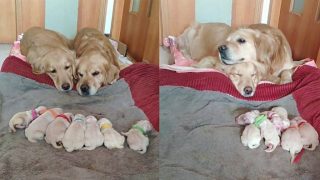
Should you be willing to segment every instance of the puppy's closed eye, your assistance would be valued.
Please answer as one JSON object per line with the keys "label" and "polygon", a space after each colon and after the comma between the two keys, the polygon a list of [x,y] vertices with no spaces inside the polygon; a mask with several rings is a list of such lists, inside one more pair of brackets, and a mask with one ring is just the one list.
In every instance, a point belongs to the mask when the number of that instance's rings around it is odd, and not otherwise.
{"label": "puppy's closed eye", "polygon": [[65,66],[65,68],[63,69],[67,70],[71,67],[69,66]]}
{"label": "puppy's closed eye", "polygon": [[54,69],[49,72],[53,74],[56,73],[56,70]]}
{"label": "puppy's closed eye", "polygon": [[78,73],[78,75],[79,77],[83,77],[83,74],[82,73]]}
{"label": "puppy's closed eye", "polygon": [[96,76],[100,74],[100,72],[96,71],[92,73],[92,76]]}

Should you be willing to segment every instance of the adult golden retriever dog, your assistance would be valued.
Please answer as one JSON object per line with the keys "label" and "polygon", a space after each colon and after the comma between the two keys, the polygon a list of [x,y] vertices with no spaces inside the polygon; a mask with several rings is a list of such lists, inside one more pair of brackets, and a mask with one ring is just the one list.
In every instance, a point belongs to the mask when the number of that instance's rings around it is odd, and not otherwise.
{"label": "adult golden retriever dog", "polygon": [[233,32],[227,37],[225,42],[218,49],[221,62],[227,65],[230,65],[245,62],[250,62],[254,63],[257,67],[259,71],[264,78],[272,81],[278,83],[285,83],[291,81],[291,69],[300,63],[293,62],[292,56],[291,49],[287,40],[281,31],[268,25],[264,24],[254,24],[247,27],[238,29]]}
{"label": "adult golden retriever dog", "polygon": [[73,87],[73,78],[75,58],[75,53],[69,49],[70,43],[64,36],[53,31],[44,29],[39,27],[32,27],[25,32],[22,40],[21,41],[21,53],[26,57],[28,62],[31,64],[33,73],[38,74],[46,73],[50,76],[54,83],[57,89],[63,91],[70,91]]}
{"label": "adult golden retriever dog", "polygon": [[186,28],[181,35],[177,37],[177,44],[178,48],[184,56],[199,62],[203,58],[207,56],[214,56],[218,57],[218,47],[223,44],[225,40],[231,31],[231,27],[229,25],[222,23],[193,23],[190,27]]}
{"label": "adult golden retriever dog", "polygon": [[94,95],[98,90],[101,87],[108,84],[112,84],[119,76],[120,67],[118,63],[116,51],[112,45],[107,37],[96,29],[88,28],[84,28],[79,31],[76,36],[74,40],[74,48],[76,52],[77,59],[76,60],[76,70],[77,74],[78,82],[76,86],[78,91],[80,95]]}

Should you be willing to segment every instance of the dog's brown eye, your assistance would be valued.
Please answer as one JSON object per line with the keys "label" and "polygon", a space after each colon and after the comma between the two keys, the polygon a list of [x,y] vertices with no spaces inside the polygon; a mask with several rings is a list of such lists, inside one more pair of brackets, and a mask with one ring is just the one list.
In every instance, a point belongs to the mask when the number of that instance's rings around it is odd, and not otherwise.
{"label": "dog's brown eye", "polygon": [[83,74],[82,73],[78,73],[79,76],[82,77],[83,77]]}
{"label": "dog's brown eye", "polygon": [[100,72],[96,71],[91,74],[94,76],[96,76],[100,74]]}
{"label": "dog's brown eye", "polygon": [[70,68],[70,66],[66,66],[65,69],[66,70]]}
{"label": "dog's brown eye", "polygon": [[55,68],[54,70],[51,70],[50,73],[56,73],[56,72]]}
{"label": "dog's brown eye", "polygon": [[242,44],[246,42],[246,40],[242,38],[240,38],[236,41],[241,44]]}

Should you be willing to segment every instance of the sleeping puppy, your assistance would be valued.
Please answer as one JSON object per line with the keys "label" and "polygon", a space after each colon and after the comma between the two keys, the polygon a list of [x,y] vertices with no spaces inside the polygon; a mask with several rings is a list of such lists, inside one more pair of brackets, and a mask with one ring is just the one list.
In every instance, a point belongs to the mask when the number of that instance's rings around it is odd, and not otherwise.
{"label": "sleeping puppy", "polygon": [[61,108],[52,108],[54,109],[50,109],[45,112],[33,121],[25,130],[25,135],[30,142],[35,143],[38,141],[36,140],[42,140],[44,137],[48,126],[53,120],[54,122],[55,117],[60,114],[64,112],[63,111]]}
{"label": "sleeping puppy", "polygon": [[250,124],[246,126],[241,136],[241,141],[244,146],[248,146],[250,149],[254,149],[259,147],[260,146],[260,142],[262,138],[260,133],[260,129],[255,125],[254,124]]}
{"label": "sleeping puppy", "polygon": [[128,132],[124,133],[121,133],[126,136],[127,136],[127,142],[130,148],[131,149],[138,152],[138,153],[142,154],[146,153],[148,145],[149,145],[149,139],[146,134],[150,131],[152,130],[152,126],[150,122],[147,120],[141,120],[132,126],[132,127]]}
{"label": "sleeping puppy", "polygon": [[288,42],[283,34],[280,30],[264,24],[254,24],[244,28],[240,28],[231,33],[226,39],[223,45],[219,46],[218,50],[220,59],[223,64],[229,65],[246,62],[251,62],[255,64],[258,68],[259,72],[265,77],[272,79],[277,78],[273,81],[280,83],[291,81],[291,69],[295,67],[297,63],[293,63],[291,50]]}
{"label": "sleeping puppy", "polygon": [[87,116],[86,119],[85,140],[85,147],[81,149],[84,150],[91,150],[95,149],[95,148],[103,145],[104,141],[104,137],[100,130],[99,126],[97,123],[97,119],[93,116]]}
{"label": "sleeping puppy", "polygon": [[76,69],[78,81],[77,86],[77,90],[80,95],[94,95],[98,90],[101,87],[108,84],[112,84],[114,81],[118,79],[119,75],[120,68],[118,63],[116,51],[110,42],[108,38],[103,35],[102,33],[95,29],[89,28],[84,28],[78,32],[74,40],[74,48],[76,52],[77,57],[76,62]]}
{"label": "sleeping puppy", "polygon": [[10,119],[9,124],[9,131],[13,133],[17,131],[16,130],[15,128],[21,129],[26,128],[29,124],[30,123],[34,120],[40,115],[44,113],[47,109],[47,108],[43,106],[40,106],[35,109],[29,110],[30,111],[19,112],[17,113]]}
{"label": "sleeping puppy", "polygon": [[319,136],[317,132],[311,124],[310,124],[305,120],[300,117],[297,117],[292,120],[295,120],[297,122],[300,135],[301,135],[301,139],[304,149],[310,150],[312,151],[316,149],[316,148],[319,144]]}
{"label": "sleeping puppy", "polygon": [[177,37],[177,46],[178,48],[186,58],[192,59],[196,61],[200,61],[203,58],[207,56],[213,56],[218,57],[218,52],[217,50],[220,45],[222,45],[226,38],[231,32],[231,28],[229,25],[222,23],[195,23],[183,31],[181,35]]}
{"label": "sleeping puppy", "polygon": [[253,110],[248,112],[247,112],[238,116],[237,118],[236,116],[236,123],[240,125],[252,124],[255,120],[255,118],[259,116],[260,112],[257,110]]}
{"label": "sleeping puppy", "polygon": [[285,108],[281,107],[275,107],[270,110],[272,111],[266,111],[265,113],[272,123],[273,123],[277,130],[279,135],[281,135],[281,132],[288,128],[290,126],[290,122],[288,118],[288,114]]}
{"label": "sleeping puppy", "polygon": [[113,130],[112,124],[108,119],[104,118],[103,118],[98,121],[99,126],[104,137],[104,146],[108,148],[108,149],[112,149],[117,148],[122,149],[124,146],[125,137],[123,136],[118,132],[114,129]]}
{"label": "sleeping puppy", "polygon": [[281,139],[281,145],[283,149],[290,152],[291,158],[291,162],[292,164],[295,158],[295,154],[300,152],[302,150],[303,146],[303,145],[297,122],[295,120],[291,120],[290,123],[290,127],[285,130],[282,134]]}
{"label": "sleeping puppy", "polygon": [[22,40],[21,41],[21,53],[26,56],[27,62],[31,64],[33,73],[40,74],[47,73],[53,81],[57,89],[61,91],[70,91],[73,87],[73,78],[75,66],[75,53],[69,49],[71,43],[64,36],[53,31],[44,29],[39,27],[32,27],[25,32]]}
{"label": "sleeping puppy", "polygon": [[85,144],[85,135],[86,123],[86,119],[84,115],[80,114],[76,114],[65,134],[62,140],[62,143],[65,148],[67,152],[73,152],[71,151],[82,149]]}
{"label": "sleeping puppy", "polygon": [[49,124],[46,130],[45,140],[48,144],[52,144],[53,147],[59,149],[63,147],[62,144],[62,140],[66,131],[70,124],[73,117],[73,114],[71,113],[63,113],[65,114],[60,114],[56,117],[54,121]]}
{"label": "sleeping puppy", "polygon": [[[256,126],[260,127],[261,131],[261,135],[264,139],[265,140],[265,144],[267,147],[268,148],[264,151],[267,152],[271,152],[275,150],[276,148],[280,143],[280,138],[277,131],[276,127],[269,121],[265,115],[261,115],[258,117],[257,117],[254,123]],[[261,119],[260,123],[257,119],[260,117],[260,121]]]}

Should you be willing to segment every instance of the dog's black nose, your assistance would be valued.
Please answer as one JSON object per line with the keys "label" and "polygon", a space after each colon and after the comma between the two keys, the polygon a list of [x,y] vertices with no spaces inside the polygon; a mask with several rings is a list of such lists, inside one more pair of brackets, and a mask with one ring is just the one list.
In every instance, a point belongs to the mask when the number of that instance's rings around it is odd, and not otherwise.
{"label": "dog's black nose", "polygon": [[245,95],[251,95],[252,91],[253,93],[253,88],[249,86],[246,86],[244,89]]}
{"label": "dog's black nose", "polygon": [[228,48],[226,45],[222,45],[218,47],[219,52],[221,52],[221,53],[226,51]]}
{"label": "dog's black nose", "polygon": [[63,90],[69,90],[70,86],[70,84],[68,83],[63,83],[61,87],[62,87]]}
{"label": "dog's black nose", "polygon": [[89,86],[85,84],[83,84],[83,86],[82,84],[80,88],[83,95],[89,95]]}

